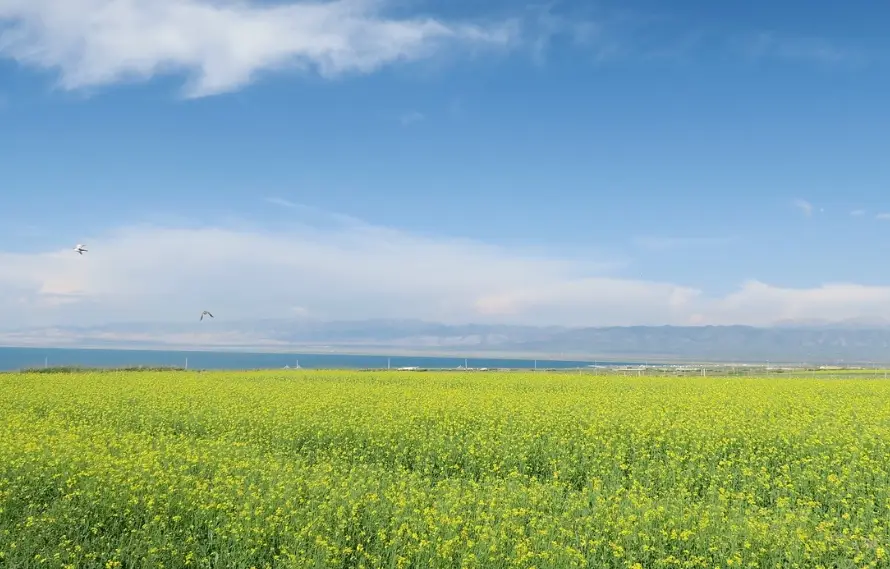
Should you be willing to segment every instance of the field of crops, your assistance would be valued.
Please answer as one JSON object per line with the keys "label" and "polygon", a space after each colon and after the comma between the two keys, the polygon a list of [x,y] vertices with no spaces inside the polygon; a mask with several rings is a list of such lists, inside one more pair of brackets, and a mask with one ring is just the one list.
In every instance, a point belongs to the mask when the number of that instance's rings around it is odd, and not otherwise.
{"label": "field of crops", "polygon": [[60,374],[0,374],[0,567],[142,568],[219,567],[565,568],[569,567],[674,568],[890,567],[890,382],[878,380],[601,377],[520,373],[289,372],[103,372]]}

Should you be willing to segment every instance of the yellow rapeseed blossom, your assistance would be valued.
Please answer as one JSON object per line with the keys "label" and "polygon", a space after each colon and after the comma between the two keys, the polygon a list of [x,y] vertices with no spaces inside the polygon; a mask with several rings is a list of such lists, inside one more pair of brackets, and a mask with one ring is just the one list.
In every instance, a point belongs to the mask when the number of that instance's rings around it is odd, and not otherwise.
{"label": "yellow rapeseed blossom", "polygon": [[736,568],[885,567],[890,533],[890,384],[871,380],[602,377],[535,373],[437,373],[304,371],[270,372],[100,372],[61,374],[0,374],[0,567],[242,567],[299,569],[320,567],[413,568]]}

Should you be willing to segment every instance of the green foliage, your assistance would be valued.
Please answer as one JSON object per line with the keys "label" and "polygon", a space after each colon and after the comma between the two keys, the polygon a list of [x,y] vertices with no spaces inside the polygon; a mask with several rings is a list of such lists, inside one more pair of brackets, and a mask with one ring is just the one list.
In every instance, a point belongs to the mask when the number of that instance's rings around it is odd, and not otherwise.
{"label": "green foliage", "polygon": [[107,568],[249,567],[663,568],[887,567],[890,529],[890,383],[876,380],[600,377],[537,373],[257,372],[119,372],[0,375],[0,567]]}

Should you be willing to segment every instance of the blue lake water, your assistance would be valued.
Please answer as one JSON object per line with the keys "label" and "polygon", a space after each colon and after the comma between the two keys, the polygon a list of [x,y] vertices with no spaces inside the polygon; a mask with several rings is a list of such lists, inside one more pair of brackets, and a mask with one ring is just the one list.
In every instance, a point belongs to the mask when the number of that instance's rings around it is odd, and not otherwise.
{"label": "blue lake water", "polygon": [[[76,366],[109,368],[131,366],[172,366],[183,367],[187,364],[190,369],[273,369],[297,366],[308,369],[345,369],[386,368],[388,364],[393,368],[404,367],[416,367],[432,369],[456,368],[464,365],[464,357],[446,357],[396,356],[389,357],[372,355],[311,354],[238,353],[230,352],[92,349],[30,348],[0,347],[0,370],[8,371],[38,367]],[[533,369],[536,361],[529,359],[467,358],[468,367]],[[570,368],[585,367],[594,362],[577,361],[537,360],[537,368]],[[597,361],[600,365],[637,365],[629,362],[607,362]]]}

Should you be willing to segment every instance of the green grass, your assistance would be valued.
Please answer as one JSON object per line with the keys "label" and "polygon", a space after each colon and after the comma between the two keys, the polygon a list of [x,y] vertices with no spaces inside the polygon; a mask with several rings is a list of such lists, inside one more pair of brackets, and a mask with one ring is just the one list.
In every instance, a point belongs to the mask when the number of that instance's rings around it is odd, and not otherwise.
{"label": "green grass", "polygon": [[888,567],[890,531],[890,383],[879,379],[602,377],[539,373],[255,372],[95,372],[0,374],[0,567],[152,568],[463,567],[777,568]]}

